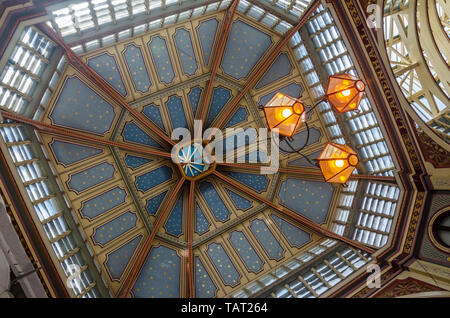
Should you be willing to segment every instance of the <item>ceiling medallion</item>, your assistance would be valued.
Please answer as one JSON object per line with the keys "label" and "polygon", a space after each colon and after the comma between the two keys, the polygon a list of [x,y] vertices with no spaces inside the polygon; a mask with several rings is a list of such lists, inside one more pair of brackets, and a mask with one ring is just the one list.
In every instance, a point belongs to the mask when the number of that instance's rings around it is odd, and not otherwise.
{"label": "ceiling medallion", "polygon": [[182,174],[187,180],[192,181],[196,181],[209,175],[215,171],[216,163],[213,156],[211,160],[207,160],[209,159],[203,155],[203,150],[204,148],[202,144],[193,141],[191,144],[181,147],[178,152],[177,162],[176,163],[180,170]]}

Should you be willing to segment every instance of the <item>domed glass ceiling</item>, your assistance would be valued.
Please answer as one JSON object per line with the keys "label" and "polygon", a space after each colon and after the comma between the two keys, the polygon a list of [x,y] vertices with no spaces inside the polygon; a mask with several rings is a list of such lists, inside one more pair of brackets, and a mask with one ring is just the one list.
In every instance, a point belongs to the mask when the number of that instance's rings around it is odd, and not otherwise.
{"label": "domed glass ceiling", "polygon": [[[321,98],[326,84],[320,81],[315,64],[318,59],[322,61],[321,71],[332,75],[343,71],[358,75],[330,12],[319,5],[309,22],[284,46],[266,69],[260,67],[309,5],[309,1],[275,1],[276,10],[265,11],[272,1],[240,1],[233,18],[214,81],[210,82],[225,14],[231,1],[209,2],[205,5],[166,0],[154,8],[148,8],[142,0],[142,12],[165,9],[174,14],[146,23],[143,27],[117,31],[110,40],[106,34],[100,39],[91,39],[92,28],[121,20],[129,10],[120,8],[120,3],[101,14],[105,1],[78,2],[67,7],[47,8],[53,17],[49,23],[78,54],[82,62],[97,75],[91,76],[73,63],[60,62],[36,111],[29,116],[40,122],[37,134],[50,167],[57,180],[52,187],[64,195],[52,195],[50,186],[44,196],[30,199],[36,207],[50,197],[64,207],[39,218],[46,225],[57,217],[73,218],[94,261],[85,274],[86,288],[73,291],[78,296],[97,297],[95,275],[87,272],[96,270],[112,296],[155,297],[202,297],[251,296],[264,289],[274,288],[283,276],[301,269],[308,270],[296,284],[312,292],[304,297],[317,297],[371,260],[369,254],[339,241],[332,234],[341,235],[375,249],[387,244],[400,192],[393,178],[394,164],[369,100],[364,98],[361,113],[348,113],[345,124],[352,133],[351,141],[364,163],[358,172],[380,176],[381,181],[353,179],[347,189],[329,184],[299,155],[280,153],[278,173],[260,174],[260,168],[271,164],[270,144],[265,148],[257,147],[257,136],[249,133],[249,128],[266,128],[263,112],[258,108],[279,91],[298,98],[310,105]],[[195,144],[179,149],[180,169],[169,155],[176,142],[172,134],[176,128],[185,128],[194,136],[195,120],[203,117],[206,121],[201,133],[214,126],[224,133],[222,142],[227,153],[234,153],[239,163],[215,163],[210,166],[195,156]],[[345,134],[328,104],[324,103],[309,115],[310,134],[305,154],[316,157],[328,141],[344,143]],[[1,127],[2,134],[13,155],[17,144],[26,140],[25,126],[10,124]],[[309,264],[328,252],[331,265],[311,270]],[[25,182],[27,189],[37,185],[48,171],[31,174]],[[304,144],[307,135],[304,129],[294,136],[293,144]],[[65,261],[79,252],[68,247],[58,259]],[[56,245],[71,232],[61,231],[52,238]],[[295,294],[294,289],[278,291],[271,296],[282,297]],[[136,2],[130,15],[139,20],[140,5]],[[247,87],[251,77],[260,76],[252,87]],[[73,16],[74,24],[66,24],[65,16]],[[43,31],[33,27],[29,29],[42,35]],[[317,51],[313,60],[307,51]],[[302,41],[308,33],[313,41]],[[19,170],[28,171],[27,162]],[[355,200],[356,192],[363,194]]]}

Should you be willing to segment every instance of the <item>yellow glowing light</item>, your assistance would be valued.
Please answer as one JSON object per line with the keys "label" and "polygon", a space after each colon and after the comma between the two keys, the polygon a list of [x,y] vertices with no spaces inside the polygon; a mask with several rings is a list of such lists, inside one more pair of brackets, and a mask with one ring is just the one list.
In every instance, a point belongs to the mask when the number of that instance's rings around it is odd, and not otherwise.
{"label": "yellow glowing light", "polygon": [[338,167],[340,168],[344,166],[344,161],[342,160],[335,160],[335,164],[337,168]]}
{"label": "yellow glowing light", "polygon": [[292,111],[289,109],[287,108],[282,111],[282,116],[285,118],[287,118],[291,116],[292,115]]}
{"label": "yellow glowing light", "polygon": [[350,96],[351,92],[350,89],[346,89],[348,90],[344,90],[342,93],[342,95],[346,97]]}

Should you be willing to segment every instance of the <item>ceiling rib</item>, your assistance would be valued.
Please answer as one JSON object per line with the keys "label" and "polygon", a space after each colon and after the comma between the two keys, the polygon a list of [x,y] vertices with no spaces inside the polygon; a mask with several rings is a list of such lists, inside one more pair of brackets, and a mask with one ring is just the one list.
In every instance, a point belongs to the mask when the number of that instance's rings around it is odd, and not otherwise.
{"label": "ceiling rib", "polygon": [[76,54],[64,41],[60,36],[47,25],[42,22],[39,26],[43,32],[49,36],[52,40],[63,48],[70,63],[83,74],[106,93],[118,104],[128,111],[137,119],[154,133],[170,145],[175,145],[175,142],[166,135],[160,128],[155,125],[143,115],[135,110],[130,106],[127,103],[114,88],[101,77]]}
{"label": "ceiling rib", "polygon": [[61,136],[72,139],[75,139],[80,142],[92,145],[112,146],[131,151],[167,158],[171,158],[171,154],[167,152],[155,149],[148,146],[144,147],[127,143],[113,141],[96,136],[88,133],[78,132],[77,131],[48,124],[33,120],[26,117],[2,110],[0,110],[0,114],[5,118],[30,125],[40,131],[55,135]]}
{"label": "ceiling rib", "polygon": [[[222,163],[217,163],[218,165],[223,166],[241,169],[257,171],[261,171],[261,169],[267,172],[272,172],[274,173],[279,172],[284,173],[289,175],[308,176],[323,176],[321,170],[316,168],[299,168],[295,167],[283,168],[278,168],[256,164],[232,163],[228,163],[224,162]],[[395,183],[396,182],[395,177],[387,176],[381,176],[358,174],[352,174],[349,179],[352,180],[360,180],[358,179],[367,180],[380,181],[384,182]]]}
{"label": "ceiling rib", "polygon": [[172,191],[168,199],[165,203],[164,207],[159,214],[155,225],[150,235],[148,236],[138,254],[122,285],[117,293],[116,297],[127,297],[129,294],[134,284],[137,279],[142,268],[148,255],[153,241],[164,219],[176,197],[179,193],[184,183],[185,178],[181,176],[177,183],[175,187]]}
{"label": "ceiling rib", "polygon": [[233,18],[239,4],[239,0],[235,0],[232,4],[227,10],[225,14],[225,18],[222,26],[221,33],[216,46],[216,50],[213,55],[214,59],[213,64],[211,70],[211,75],[208,84],[206,92],[201,109],[201,113],[200,118],[202,125],[206,120],[209,108],[210,98],[211,100],[212,90],[213,86],[218,67],[222,60],[224,53],[226,45],[231,29]]}
{"label": "ceiling rib", "polygon": [[301,224],[309,229],[326,237],[333,239],[338,240],[356,248],[364,251],[372,255],[375,251],[361,243],[354,241],[336,234],[322,227],[302,216],[294,212],[289,209],[276,204],[262,197],[246,187],[241,186],[239,183],[221,173],[216,170],[214,173],[217,177],[226,182],[250,196],[257,200],[266,204],[272,208],[280,212],[294,220],[301,223]]}
{"label": "ceiling rib", "polygon": [[256,71],[254,75],[250,76],[250,78],[244,87],[241,91],[224,110],[221,114],[219,119],[216,124],[216,127],[221,128],[229,116],[234,110],[237,106],[240,101],[245,95],[260,79],[278,56],[282,49],[288,42],[308,20],[311,16],[321,4],[321,1],[315,0],[311,5],[299,21],[285,36],[281,38],[273,49],[272,49],[267,57]]}
{"label": "ceiling rib", "polygon": [[193,246],[194,214],[194,208],[195,202],[194,197],[195,185],[195,181],[191,181],[188,200],[188,213],[187,232],[187,236],[188,246],[186,256],[186,298],[195,298],[194,271],[194,263]]}

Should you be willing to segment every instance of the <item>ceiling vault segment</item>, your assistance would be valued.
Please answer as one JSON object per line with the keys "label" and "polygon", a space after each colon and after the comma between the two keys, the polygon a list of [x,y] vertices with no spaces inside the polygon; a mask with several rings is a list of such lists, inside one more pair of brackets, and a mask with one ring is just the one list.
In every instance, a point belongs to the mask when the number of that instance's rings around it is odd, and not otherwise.
{"label": "ceiling vault segment", "polygon": [[276,204],[262,197],[246,187],[240,186],[237,182],[221,173],[216,170],[214,173],[217,177],[226,182],[232,186],[242,191],[248,195],[259,201],[264,203],[273,209],[280,212],[294,220],[301,223],[301,224],[309,229],[326,237],[333,239],[338,240],[358,249],[362,250],[372,255],[376,251],[360,243],[336,234],[326,229],[321,227],[313,222],[302,216],[294,212],[289,209]]}
{"label": "ceiling vault segment", "polygon": [[206,92],[201,109],[200,118],[203,124],[206,120],[209,108],[209,104],[211,97],[214,81],[217,71],[218,67],[222,60],[227,42],[231,29],[233,18],[239,4],[239,0],[234,0],[233,2],[227,10],[225,14],[224,21],[222,27],[220,36],[218,40],[214,54],[214,58],[213,63],[211,69],[211,73]]}
{"label": "ceiling vault segment", "polygon": [[63,48],[71,64],[103,90],[118,104],[127,110],[137,119],[159,137],[172,146],[176,143],[158,127],[150,122],[146,117],[135,110],[116,92],[114,88],[101,77],[76,54],[64,41],[60,36],[47,25],[43,23],[39,24],[39,26],[42,31],[49,36],[52,40]]}
{"label": "ceiling vault segment", "polygon": [[76,138],[77,141],[93,145],[99,145],[117,147],[125,150],[129,150],[135,152],[142,153],[165,158],[172,158],[170,153],[148,147],[139,146],[128,143],[118,142],[105,139],[86,133],[79,132],[69,129],[46,124],[6,111],[0,110],[0,113],[3,117],[30,125],[37,129],[37,130],[52,134],[61,136],[72,139]]}
{"label": "ceiling vault segment", "polygon": [[234,110],[238,105],[240,101],[245,95],[260,79],[262,77],[278,56],[282,49],[299,30],[309,19],[315,11],[321,4],[321,1],[317,0],[312,2],[310,6],[296,25],[283,37],[280,40],[273,48],[260,66],[256,71],[254,75],[250,77],[250,78],[244,87],[240,92],[224,110],[216,124],[216,127],[222,128],[229,116]]}
{"label": "ceiling vault segment", "polygon": [[138,277],[141,270],[149,253],[153,241],[164,219],[170,208],[175,201],[175,198],[179,193],[184,183],[185,178],[181,176],[166,202],[164,207],[159,214],[153,229],[150,235],[146,239],[135,260],[128,274],[124,280],[122,285],[118,291],[116,297],[125,297],[129,296],[130,291]]}

